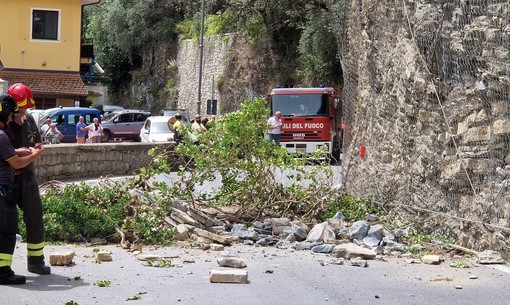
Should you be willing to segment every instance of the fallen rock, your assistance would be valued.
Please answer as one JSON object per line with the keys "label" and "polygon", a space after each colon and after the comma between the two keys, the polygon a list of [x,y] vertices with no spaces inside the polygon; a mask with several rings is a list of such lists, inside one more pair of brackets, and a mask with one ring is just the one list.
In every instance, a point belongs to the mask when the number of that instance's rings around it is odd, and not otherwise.
{"label": "fallen rock", "polygon": [[243,259],[236,257],[224,257],[217,260],[217,261],[220,267],[225,267],[240,268],[244,268],[248,265],[246,263]]}
{"label": "fallen rock", "polygon": [[355,259],[357,260],[354,260],[350,262],[350,266],[360,267],[364,268],[368,267],[368,262],[365,260],[359,259]]}
{"label": "fallen rock", "polygon": [[376,253],[369,249],[356,245],[352,243],[347,243],[335,246],[332,252],[336,257],[341,257],[347,259],[358,257],[361,259],[366,259],[368,260],[376,258]]}
{"label": "fallen rock", "polygon": [[189,239],[190,237],[190,227],[189,229],[188,225],[182,224],[178,224],[176,227],[176,234],[174,235],[174,239],[179,241],[183,241]]}
{"label": "fallen rock", "polygon": [[327,243],[330,242],[334,242],[336,239],[336,235],[333,230],[328,223],[329,222],[324,222],[314,226],[310,232],[308,234],[306,238],[306,241],[311,242],[323,242]]}
{"label": "fallen rock", "polygon": [[440,264],[442,260],[441,260],[440,256],[436,255],[424,255],[421,259],[422,262],[426,264],[433,265],[438,265]]}
{"label": "fallen rock", "polygon": [[50,265],[55,266],[68,266],[72,264],[72,261],[75,255],[75,251],[68,251],[66,252],[57,252],[50,254],[49,261]]}
{"label": "fallen rock", "polygon": [[248,272],[245,270],[211,270],[209,273],[209,279],[211,283],[233,283],[244,284],[248,283]]}
{"label": "fallen rock", "polygon": [[487,250],[482,252],[478,253],[477,260],[476,262],[480,264],[504,264],[504,260],[499,252],[490,250]]}

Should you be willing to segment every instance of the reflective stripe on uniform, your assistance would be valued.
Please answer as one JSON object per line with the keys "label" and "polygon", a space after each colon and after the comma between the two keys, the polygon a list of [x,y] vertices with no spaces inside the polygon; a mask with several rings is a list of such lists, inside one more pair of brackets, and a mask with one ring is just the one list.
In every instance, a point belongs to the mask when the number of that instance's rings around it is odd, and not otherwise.
{"label": "reflective stripe on uniform", "polygon": [[11,266],[12,264],[12,260],[13,256],[12,254],[0,253],[0,267]]}
{"label": "reflective stripe on uniform", "polygon": [[31,257],[36,256],[41,256],[44,254],[43,251],[45,244],[43,241],[42,243],[34,244],[27,243],[27,256]]}

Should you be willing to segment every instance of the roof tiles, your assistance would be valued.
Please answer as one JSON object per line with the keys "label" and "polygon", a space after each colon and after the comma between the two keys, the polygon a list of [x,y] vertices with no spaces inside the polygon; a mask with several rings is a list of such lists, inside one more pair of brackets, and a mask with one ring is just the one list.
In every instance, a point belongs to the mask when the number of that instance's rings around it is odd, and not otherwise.
{"label": "roof tiles", "polygon": [[16,83],[24,83],[30,88],[35,98],[36,97],[51,96],[61,98],[84,97],[88,96],[88,91],[83,82],[80,75],[76,73],[48,72],[26,71],[5,71],[0,71],[0,78],[8,81],[10,85]]}

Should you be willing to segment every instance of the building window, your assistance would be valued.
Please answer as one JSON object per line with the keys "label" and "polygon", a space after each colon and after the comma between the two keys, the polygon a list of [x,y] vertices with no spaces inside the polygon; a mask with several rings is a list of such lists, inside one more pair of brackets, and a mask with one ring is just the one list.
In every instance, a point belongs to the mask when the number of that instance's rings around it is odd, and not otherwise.
{"label": "building window", "polygon": [[59,32],[60,24],[59,20],[60,12],[55,10],[32,9],[32,39],[43,40],[59,40]]}

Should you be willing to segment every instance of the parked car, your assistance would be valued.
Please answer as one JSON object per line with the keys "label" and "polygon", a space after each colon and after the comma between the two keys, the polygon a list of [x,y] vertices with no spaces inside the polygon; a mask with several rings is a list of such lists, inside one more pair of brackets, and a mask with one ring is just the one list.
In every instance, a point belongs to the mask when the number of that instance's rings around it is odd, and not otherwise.
{"label": "parked car", "polygon": [[103,117],[108,114],[114,111],[119,110],[123,110],[125,109],[121,106],[113,105],[99,105],[95,107],[100,111],[101,116]]}
{"label": "parked car", "polygon": [[168,124],[170,117],[166,116],[152,116],[147,118],[140,132],[140,138],[142,143],[151,143],[168,142],[173,141],[174,133],[169,129]]}
{"label": "parked car", "polygon": [[39,118],[40,113],[44,111],[45,110],[39,109],[29,109],[27,112],[31,114],[33,117],[35,121],[35,122],[39,122],[40,116]]}
{"label": "parked car", "polygon": [[65,136],[59,141],[62,143],[76,143],[76,125],[79,121],[79,117],[83,116],[86,124],[91,124],[96,117],[100,119],[100,113],[96,108],[74,107],[59,107],[57,108],[47,109],[39,113],[39,119],[38,124],[39,128],[46,123],[46,118],[50,116],[52,123],[56,123],[57,129]]}
{"label": "parked car", "polygon": [[140,141],[140,131],[143,126],[145,121],[152,113],[143,110],[125,109],[123,110],[116,110],[106,115],[102,118],[103,134],[104,132],[103,142],[107,142],[114,138]]}
{"label": "parked car", "polygon": [[160,111],[160,116],[164,116],[169,117],[175,116],[177,114],[181,114],[182,118],[182,123],[183,121],[184,125],[188,125],[190,122],[189,115],[187,111],[183,109],[173,109],[165,108]]}

